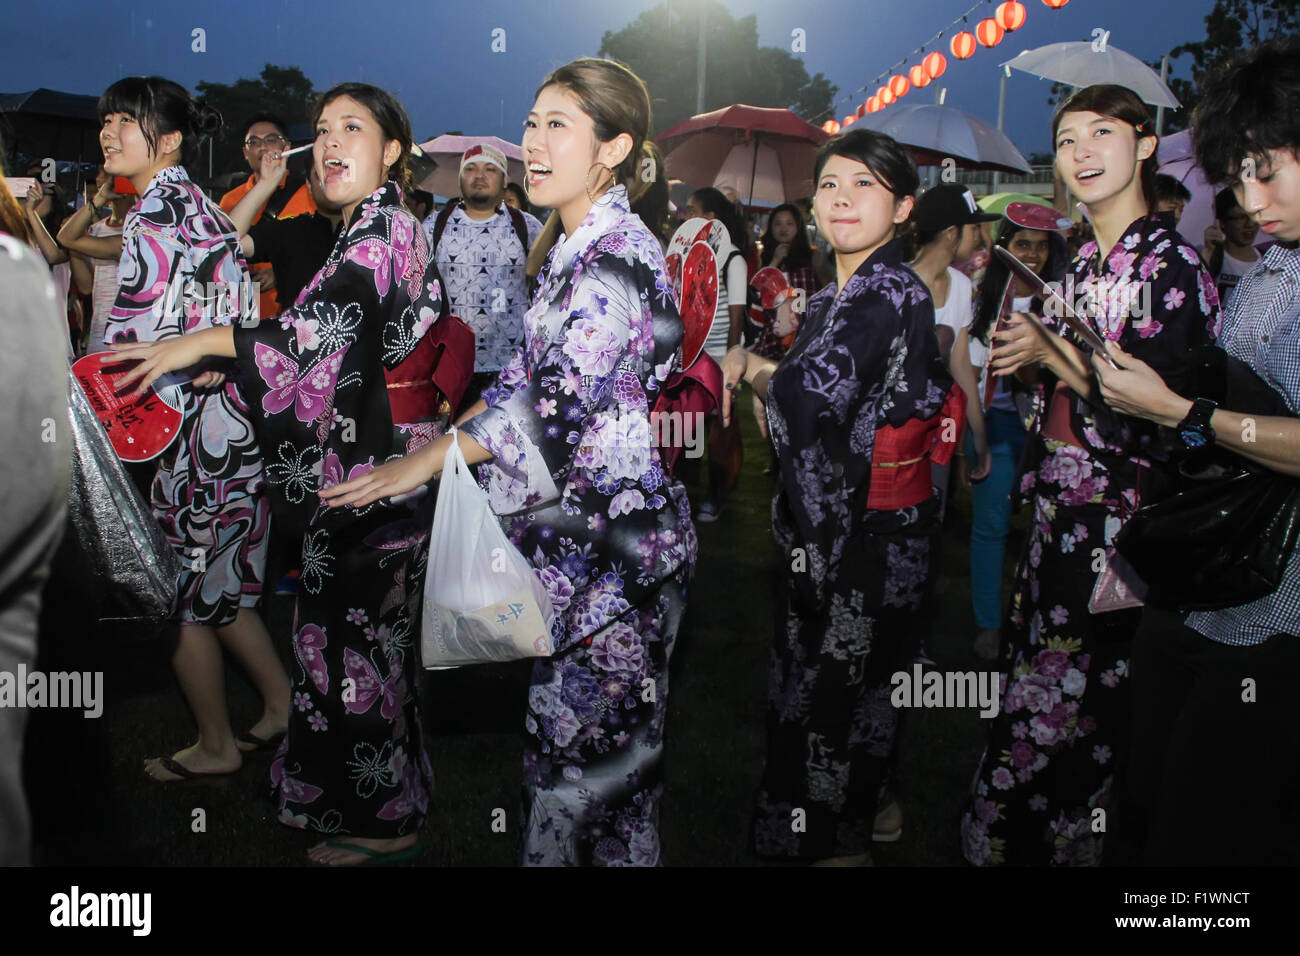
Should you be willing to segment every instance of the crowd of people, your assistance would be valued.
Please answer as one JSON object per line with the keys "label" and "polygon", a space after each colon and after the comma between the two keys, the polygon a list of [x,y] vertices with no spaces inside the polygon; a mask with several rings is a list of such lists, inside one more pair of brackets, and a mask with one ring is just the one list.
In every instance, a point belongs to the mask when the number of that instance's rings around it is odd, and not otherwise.
{"label": "crowd of people", "polygon": [[[308,859],[327,866],[411,861],[434,787],[421,716],[419,635],[436,486],[454,444],[551,601],[553,654],[534,660],[526,704],[521,862],[526,865],[658,865],[669,668],[686,606],[698,591],[696,522],[717,521],[740,467],[740,426],[750,413],[771,448],[772,534],[780,554],[764,769],[752,807],[752,850],[763,858],[855,866],[903,830],[894,770],[907,741],[893,679],[925,656],[924,640],[950,492],[970,489],[970,648],[998,672],[998,702],[955,839],[973,866],[1296,862],[1300,855],[1297,743],[1279,732],[1288,680],[1300,677],[1300,559],[1287,542],[1270,588],[1235,603],[1197,603],[1159,591],[1108,602],[1128,522],[1152,508],[1176,506],[1208,448],[1259,475],[1300,476],[1300,46],[1280,41],[1247,52],[1208,85],[1194,120],[1196,160],[1218,192],[1215,225],[1193,243],[1176,231],[1187,189],[1157,172],[1159,139],[1147,105],[1124,86],[1088,85],[1057,108],[1049,130],[1057,174],[1087,211],[1084,223],[1042,201],[985,211],[967,187],[943,182],[925,189],[910,151],[883,133],[849,128],[817,151],[812,199],[752,215],[721,188],[701,187],[676,211],[652,141],[651,91],[615,60],[578,59],[542,78],[523,127],[524,184],[510,183],[507,156],[485,141],[460,157],[459,196],[442,207],[410,181],[411,128],[401,103],[374,85],[342,82],[318,98],[309,166],[291,169],[287,125],[269,111],[241,119],[248,179],[215,201],[189,179],[185,166],[224,119],[171,80],[123,78],[100,97],[102,166],[75,209],[40,181],[16,198],[0,185],[0,252],[6,315],[26,346],[6,353],[22,415],[66,415],[65,396],[45,391],[65,358],[97,352],[123,388],[177,385],[182,423],[176,442],[137,476],[180,567],[172,665],[197,729],[192,746],[147,760],[143,771],[164,786],[231,773],[266,753],[280,822],[313,833]],[[11,500],[0,523],[0,668],[32,661],[39,598],[63,517],[55,480],[49,501]],[[683,217],[716,220],[726,232],[715,313],[698,359],[722,384],[684,397],[683,318],[665,253]],[[292,553],[294,610],[288,670],[259,612],[272,547]],[[651,417],[687,403],[706,410],[707,464],[658,447]],[[1202,377],[1210,354],[1223,352],[1274,393],[1280,413],[1249,407]],[[9,769],[0,778],[0,862],[23,862],[28,848],[22,785]],[[223,679],[227,653],[250,675],[263,711],[249,728],[232,727]],[[34,489],[67,461],[16,439],[23,477],[4,463],[6,487]],[[1086,304],[1087,336],[1049,301],[1043,282]],[[1028,512],[1023,548],[1006,554],[1017,503]],[[19,741],[22,719],[7,712],[3,734]]]}

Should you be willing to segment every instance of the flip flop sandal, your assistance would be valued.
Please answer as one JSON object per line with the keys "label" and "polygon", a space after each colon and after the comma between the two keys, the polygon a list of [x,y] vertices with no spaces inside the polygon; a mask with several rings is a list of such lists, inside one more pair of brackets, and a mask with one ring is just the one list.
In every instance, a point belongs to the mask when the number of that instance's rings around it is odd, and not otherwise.
{"label": "flip flop sandal", "polygon": [[283,731],[279,732],[266,739],[260,737],[249,731],[238,735],[237,742],[251,745],[252,749],[242,752],[251,753],[265,751],[275,752],[287,734]]}
{"label": "flip flop sandal", "polygon": [[228,777],[239,771],[205,772],[191,770],[170,757],[156,758],[159,765],[170,773],[179,778],[178,780],[161,780],[149,774],[146,774],[159,783],[172,783],[224,777]]}
{"label": "flip flop sandal", "polygon": [[329,867],[336,866],[389,866],[411,861],[418,857],[421,848],[418,842],[404,849],[385,852],[339,840],[328,840],[324,845],[329,848],[337,849],[358,854],[365,858],[357,864],[334,864],[312,861],[312,865]]}

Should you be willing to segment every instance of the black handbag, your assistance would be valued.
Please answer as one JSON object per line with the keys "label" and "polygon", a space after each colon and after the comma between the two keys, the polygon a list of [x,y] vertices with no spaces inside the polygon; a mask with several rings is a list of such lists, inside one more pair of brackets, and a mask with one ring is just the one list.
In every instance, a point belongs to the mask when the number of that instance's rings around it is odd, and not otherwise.
{"label": "black handbag", "polygon": [[1178,611],[1209,610],[1245,604],[1272,593],[1280,583],[1300,532],[1300,482],[1268,471],[1239,471],[1225,477],[1197,482],[1195,486],[1150,506],[1139,508],[1117,536],[1115,546],[1147,585],[1146,603]]}
{"label": "black handbag", "polygon": [[[1222,449],[1201,460],[1198,472],[1182,465],[1183,486],[1176,494],[1138,509],[1115,538],[1115,546],[1148,586],[1146,603],[1177,611],[1214,610],[1248,603],[1270,594],[1279,586],[1300,534],[1300,480],[1261,467]],[[1222,406],[1247,414],[1292,416],[1284,400],[1246,364],[1213,347],[1203,351],[1195,376],[1197,394],[1216,399]]]}

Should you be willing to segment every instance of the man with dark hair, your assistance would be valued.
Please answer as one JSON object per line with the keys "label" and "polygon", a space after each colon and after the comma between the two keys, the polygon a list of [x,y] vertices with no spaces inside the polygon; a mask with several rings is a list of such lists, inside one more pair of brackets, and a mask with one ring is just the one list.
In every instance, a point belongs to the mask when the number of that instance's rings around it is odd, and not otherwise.
{"label": "man with dark hair", "polygon": [[[287,126],[283,120],[271,113],[259,112],[248,118],[244,125],[243,152],[252,174],[245,182],[226,193],[218,204],[228,215],[256,184],[263,154],[269,151],[282,152],[289,147]],[[291,172],[252,218],[255,224],[265,216],[273,218],[288,218],[317,211],[316,206],[304,176]],[[259,303],[262,318],[274,317],[283,309],[276,291],[276,275],[269,262],[251,266],[251,274],[261,288]],[[289,300],[283,303],[284,308],[293,303]]]}
{"label": "man with dark hair", "polygon": [[1248,274],[1260,258],[1260,253],[1253,244],[1259,230],[1259,224],[1240,206],[1232,188],[1227,186],[1215,196],[1215,209],[1216,223],[1205,231],[1204,255],[1211,275],[1215,278],[1221,303],[1225,304],[1242,276]]}
{"label": "man with dark hair", "polygon": [[1157,209],[1158,213],[1172,213],[1172,220],[1171,229],[1175,229],[1181,220],[1186,203],[1191,200],[1192,194],[1184,184],[1176,178],[1167,174],[1158,174],[1156,178]]}
{"label": "man with dark hair", "polygon": [[422,222],[434,211],[435,203],[433,195],[425,189],[412,189],[407,192],[406,199],[408,208],[417,219]]}
{"label": "man with dark hair", "polygon": [[[1292,699],[1300,680],[1300,548],[1288,556],[1278,587],[1261,597],[1238,605],[1186,614],[1146,604],[1131,663],[1134,723],[1121,818],[1120,828],[1144,865],[1293,865],[1300,862],[1300,734],[1294,733]],[[1271,414],[1235,411],[1201,396],[1192,400],[1171,392],[1147,365],[1114,348],[1118,371],[1093,358],[1103,397],[1115,410],[1175,428],[1175,440],[1192,449],[1216,444],[1275,476],[1300,477],[1300,133],[1300,39],[1267,43],[1240,58],[1210,82],[1195,115],[1195,158],[1211,182],[1228,182],[1243,212],[1276,242],[1240,280],[1224,311],[1218,347],[1250,368],[1258,382],[1276,393]],[[1229,378],[1228,400],[1247,378]]]}

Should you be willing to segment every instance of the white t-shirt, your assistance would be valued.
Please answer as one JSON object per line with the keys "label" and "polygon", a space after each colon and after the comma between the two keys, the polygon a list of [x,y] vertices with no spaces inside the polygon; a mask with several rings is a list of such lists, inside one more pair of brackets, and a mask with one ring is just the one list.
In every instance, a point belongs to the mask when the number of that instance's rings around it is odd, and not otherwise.
{"label": "white t-shirt", "polygon": [[737,253],[731,255],[730,260],[726,265],[726,276],[720,278],[718,302],[713,324],[703,346],[705,352],[720,363],[726,355],[729,330],[730,326],[729,303],[748,305],[748,271],[744,255]]}
{"label": "white t-shirt", "polygon": [[[987,383],[990,348],[968,332],[970,361],[975,368],[979,370],[979,399],[982,405]],[[1014,412],[1016,409],[1006,377],[998,381],[990,407],[997,409]],[[1033,297],[1013,297],[1011,312],[1025,312],[1029,310]]]}
{"label": "white t-shirt", "polygon": [[969,326],[972,319],[972,285],[970,279],[962,273],[950,266],[947,270],[949,281],[949,290],[943,306],[935,308],[935,325],[943,325],[952,329],[954,336],[960,330]]}
{"label": "white t-shirt", "polygon": [[[92,259],[93,272],[92,305],[88,354],[108,350],[108,345],[104,343],[106,323],[119,290],[119,260]],[[88,235],[99,238],[122,235],[122,225],[110,226],[107,220],[100,220],[89,226]]]}
{"label": "white t-shirt", "polygon": [[1216,282],[1221,305],[1226,305],[1229,296],[1235,288],[1241,277],[1247,274],[1254,268],[1258,260],[1246,261],[1233,257],[1225,249],[1221,267]]}

